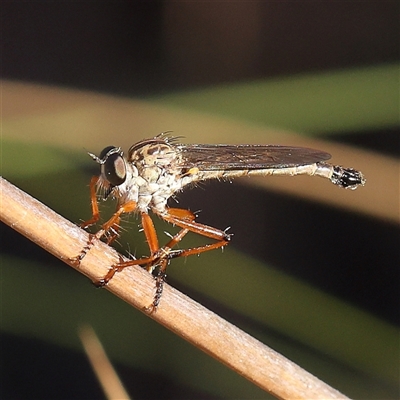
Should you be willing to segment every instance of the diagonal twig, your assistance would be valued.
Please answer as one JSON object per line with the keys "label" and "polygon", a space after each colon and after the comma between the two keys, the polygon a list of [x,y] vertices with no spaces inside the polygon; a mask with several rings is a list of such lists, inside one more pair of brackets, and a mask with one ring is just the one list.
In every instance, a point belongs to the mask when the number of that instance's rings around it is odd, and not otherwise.
{"label": "diagonal twig", "polygon": [[[153,319],[257,385],[278,398],[287,399],[345,399],[345,396],[281,355],[168,285],[165,285],[162,302],[157,312],[150,315]],[[78,254],[88,241],[88,234],[38,201],[0,177],[0,219],[5,223],[60,259],[95,281],[106,273],[111,265],[119,261],[120,257],[116,251],[102,242],[96,243],[84,259],[79,267],[74,266],[70,259]],[[154,279],[148,272],[138,267],[131,267],[117,274],[108,284],[107,289],[136,308],[142,311],[151,303],[154,293]]]}

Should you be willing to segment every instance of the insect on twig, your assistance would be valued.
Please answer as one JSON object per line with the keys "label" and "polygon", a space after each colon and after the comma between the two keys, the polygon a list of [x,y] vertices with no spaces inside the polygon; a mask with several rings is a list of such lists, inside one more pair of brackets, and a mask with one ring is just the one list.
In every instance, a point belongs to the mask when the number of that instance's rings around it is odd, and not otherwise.
{"label": "insect on twig", "polygon": [[[74,260],[78,265],[93,246],[95,240],[105,237],[108,244],[118,237],[120,218],[123,213],[140,212],[143,229],[150,251],[150,256],[113,264],[106,275],[95,283],[99,286],[105,286],[116,273],[129,266],[140,265],[144,267],[151,273],[157,268],[156,281],[156,292],[152,304],[145,310],[152,312],[156,310],[161,298],[168,264],[172,258],[184,257],[223,247],[229,243],[231,236],[224,231],[196,222],[194,214],[188,210],[167,207],[167,202],[169,198],[190,184],[211,179],[229,179],[242,176],[295,175],[319,176],[328,179],[337,186],[352,189],[365,184],[365,179],[361,172],[351,169],[325,163],[332,156],[325,152],[306,148],[269,145],[228,145],[180,144],[177,139],[163,133],[153,138],[143,140],[131,146],[126,157],[120,148],[112,146],[106,147],[99,156],[88,153],[100,166],[101,172],[99,176],[94,176],[90,183],[92,218],[80,225],[86,228],[97,222],[100,217],[97,198],[98,191],[102,188],[104,200],[111,196],[117,200],[116,212],[112,216],[90,240],[87,245]],[[160,246],[154,225],[148,211],[151,211],[166,221],[181,228],[165,245]],[[186,249],[173,249],[189,231],[216,240],[213,243]]]}

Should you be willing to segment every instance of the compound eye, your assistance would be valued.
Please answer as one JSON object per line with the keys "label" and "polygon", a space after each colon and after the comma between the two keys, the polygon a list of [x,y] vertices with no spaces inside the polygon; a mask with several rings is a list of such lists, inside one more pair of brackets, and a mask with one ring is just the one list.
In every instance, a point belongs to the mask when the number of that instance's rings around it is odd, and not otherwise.
{"label": "compound eye", "polygon": [[126,167],[125,162],[122,155],[118,153],[113,154],[109,155],[102,166],[102,173],[108,182],[113,186],[118,186],[125,182],[126,176]]}
{"label": "compound eye", "polygon": [[117,147],[113,146],[109,146],[105,148],[104,148],[100,154],[99,157],[100,160],[103,160],[108,157],[108,153],[117,152]]}

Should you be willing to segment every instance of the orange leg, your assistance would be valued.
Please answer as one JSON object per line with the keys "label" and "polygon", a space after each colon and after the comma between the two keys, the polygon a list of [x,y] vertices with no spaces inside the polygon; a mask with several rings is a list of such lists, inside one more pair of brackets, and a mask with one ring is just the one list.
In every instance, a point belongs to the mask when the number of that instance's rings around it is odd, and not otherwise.
{"label": "orange leg", "polygon": [[[118,208],[115,214],[103,225],[101,230],[95,235],[100,238],[105,234],[111,231],[112,237],[106,241],[109,245],[118,235],[120,218],[121,214],[124,213],[134,211],[136,208],[136,202],[129,202]],[[80,224],[81,228],[86,228],[98,222],[100,215],[97,198],[97,193],[96,189],[99,178],[98,176],[93,176],[90,183],[90,194],[92,213],[92,218]]]}
{"label": "orange leg", "polygon": [[[71,258],[75,265],[79,266],[80,263],[93,246],[95,240],[100,240],[103,236],[107,236],[106,244],[111,244],[118,236],[120,219],[122,214],[132,212],[136,210],[136,202],[130,201],[118,207],[116,211],[108,221],[102,225],[101,229],[95,234],[90,234],[88,243],[82,250],[78,256]],[[92,212],[92,218],[89,220],[84,222],[79,226],[86,228],[96,223],[100,218],[99,210],[96,193],[96,186],[100,177],[94,176],[91,180],[90,185],[90,189]]]}
{"label": "orange leg", "polygon": [[94,224],[99,220],[100,216],[96,192],[96,187],[99,180],[99,176],[93,176],[90,183],[90,194],[91,202],[92,214],[92,218],[89,220],[81,223],[80,225],[82,228],[86,228]]}
{"label": "orange leg", "polygon": [[[230,236],[223,231],[201,224],[195,222],[195,215],[188,210],[176,209],[168,209],[168,213],[159,216],[168,222],[183,228],[165,245],[160,248],[155,228],[151,218],[147,213],[142,213],[142,224],[149,247],[151,253],[149,257],[121,262],[112,266],[104,278],[97,282],[97,286],[105,286],[113,277],[117,273],[128,267],[135,265],[142,265],[151,273],[155,267],[159,267],[156,278],[156,291],[153,302],[150,307],[146,307],[146,311],[151,312],[156,311],[160,301],[166,276],[166,269],[171,259],[181,257],[198,254],[207,251],[222,247],[228,244]],[[190,231],[218,241],[217,242],[193,248],[180,250],[173,250],[173,247],[177,245],[183,238]]]}
{"label": "orange leg", "polygon": [[170,241],[161,249],[159,249],[160,256],[158,272],[156,278],[156,291],[153,299],[153,303],[149,306],[145,308],[145,311],[151,314],[156,311],[160,302],[162,295],[165,281],[167,275],[166,270],[171,258],[175,258],[174,253],[176,251],[171,250],[175,245],[179,243],[182,239],[189,231],[188,229],[181,229],[176,235],[172,237]]}
{"label": "orange leg", "polygon": [[95,235],[91,235],[88,245],[81,254],[80,262],[81,261],[93,245],[95,239],[100,240],[103,236],[108,235],[106,242],[108,244],[112,243],[116,238],[118,236],[120,220],[122,214],[132,212],[136,210],[136,202],[130,201],[118,207],[116,211],[108,221],[104,223],[99,231]]}
{"label": "orange leg", "polygon": [[96,282],[95,281],[96,286],[101,287],[105,285],[113,278],[115,274],[130,266],[139,265],[144,266],[151,273],[153,272],[154,268],[158,266],[158,269],[156,278],[156,290],[152,304],[144,310],[150,313],[156,311],[156,310],[160,302],[166,277],[166,270],[171,258],[175,258],[174,253],[173,247],[182,240],[182,238],[190,231],[186,229],[182,229],[175,235],[171,239],[168,243],[161,248],[158,247],[158,241],[154,225],[149,215],[145,213],[142,213],[142,222],[147,240],[152,254],[148,257],[135,260],[123,261],[120,262],[111,266],[108,272],[103,278]]}
{"label": "orange leg", "polygon": [[144,231],[151,253],[149,257],[145,257],[138,259],[126,261],[123,261],[113,265],[108,272],[105,277],[98,281],[97,285],[102,286],[106,285],[116,273],[121,271],[126,268],[135,265],[143,265],[151,273],[154,269],[157,266],[164,260],[168,260],[176,257],[170,257],[170,254],[173,253],[172,247],[182,240],[182,238],[190,231],[183,229],[173,236],[167,244],[160,248],[158,242],[156,231],[153,223],[150,217],[147,213],[142,212],[142,224]]}
{"label": "orange leg", "polygon": [[[158,266],[158,272],[156,278],[156,292],[152,305],[145,310],[152,312],[156,310],[158,306],[162,295],[163,287],[166,276],[166,270],[171,258],[184,257],[197,254],[222,247],[228,244],[231,237],[225,232],[212,227],[195,222],[195,215],[187,210],[175,208],[169,208],[165,214],[157,214],[163,219],[172,224],[182,228],[166,245],[160,247],[156,231],[152,220],[148,214],[143,211],[141,215],[143,228],[150,251],[150,256],[136,260],[122,261],[112,266],[106,275],[95,284],[98,286],[104,286],[112,279],[115,274],[130,266],[137,265],[144,266],[150,273]],[[90,250],[94,244],[95,240],[100,240],[103,236],[107,236],[107,244],[110,244],[118,235],[120,219],[122,214],[135,211],[137,206],[136,202],[131,201],[118,207],[116,211],[110,219],[102,225],[101,229],[95,234],[90,235],[89,241],[80,254],[72,259],[78,265]],[[215,243],[182,250],[173,250],[173,247],[177,245],[183,238],[190,231],[215,240]],[[99,178],[96,176],[91,179],[90,186],[92,217],[91,219],[82,223],[81,226],[85,228],[95,224],[100,218],[99,210],[96,193],[96,188]]]}
{"label": "orange leg", "polygon": [[[230,235],[225,232],[212,227],[195,222],[195,218],[194,214],[187,210],[173,208],[168,210],[168,214],[164,215],[160,215],[164,220],[182,228],[159,252],[165,250],[165,254],[160,254],[158,274],[156,280],[156,293],[152,304],[144,310],[151,313],[156,311],[161,299],[164,284],[166,276],[166,269],[171,258],[184,257],[197,254],[222,247],[228,244],[230,240]],[[172,250],[173,247],[178,244],[189,231],[196,233],[209,238],[217,240],[216,243],[209,244],[192,248],[180,250]]]}
{"label": "orange leg", "polygon": [[156,231],[154,225],[154,224],[149,214],[142,212],[141,215],[142,221],[142,225],[146,239],[147,243],[148,243],[151,255],[155,253],[160,249]]}
{"label": "orange leg", "polygon": [[199,254],[208,251],[222,247],[228,244],[230,240],[230,235],[223,231],[209,226],[198,223],[194,221],[194,216],[190,211],[172,208],[168,209],[168,213],[160,216],[162,218],[166,221],[178,226],[184,229],[212,239],[217,240],[217,242],[193,248],[181,250],[175,250],[170,254],[170,258],[183,257]]}

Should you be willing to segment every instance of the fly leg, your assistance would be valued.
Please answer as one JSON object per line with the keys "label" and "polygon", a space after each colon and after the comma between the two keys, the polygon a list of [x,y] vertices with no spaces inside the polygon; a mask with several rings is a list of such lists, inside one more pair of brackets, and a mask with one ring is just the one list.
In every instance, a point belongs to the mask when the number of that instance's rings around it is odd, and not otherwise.
{"label": "fly leg", "polygon": [[[155,278],[156,282],[156,290],[152,304],[144,309],[145,311],[150,313],[155,312],[161,300],[165,279],[167,266],[169,265],[170,259],[175,258],[175,250],[171,249],[190,231],[187,229],[182,229],[175,235],[171,239],[167,244],[160,248],[155,228],[153,222],[148,214],[143,212],[142,215],[142,225],[149,247],[151,255],[140,259],[124,261],[120,260],[120,262],[111,266],[106,275],[95,283],[98,287],[105,286],[112,279],[116,273],[120,272],[124,269],[131,266],[138,265],[143,266],[148,272],[152,273],[155,268],[158,268],[157,274]],[[194,215],[190,213],[193,216],[189,218],[194,219]]]}
{"label": "fly leg", "polygon": [[[167,209],[167,214],[159,214],[164,220],[182,228],[167,244],[160,248],[154,253],[153,260],[147,264],[147,268],[150,272],[158,265],[158,272],[156,278],[156,291],[153,302],[150,306],[145,309],[149,313],[155,312],[160,302],[166,277],[166,270],[171,259],[179,257],[184,257],[197,254],[222,247],[228,244],[230,237],[226,232],[195,222],[195,215],[188,210],[173,208]],[[217,242],[200,246],[194,248],[173,250],[173,247],[177,245],[183,238],[190,231],[212,239],[217,240]]]}
{"label": "fly leg", "polygon": [[[118,236],[119,229],[120,215],[125,211],[118,209],[111,219],[105,224],[102,227],[96,234],[89,233],[89,239],[87,243],[83,248],[80,254],[75,257],[71,258],[75,265],[79,266],[80,263],[93,246],[96,241],[100,239],[105,235],[107,239],[106,242],[109,246]],[[113,224],[108,228],[106,227],[111,220]]]}
{"label": "fly leg", "polygon": [[[197,254],[225,246],[229,243],[230,237],[226,232],[195,222],[195,215],[188,210],[178,209],[168,209],[168,216],[160,215],[163,219],[182,228],[169,242],[155,253],[153,261],[147,264],[147,270],[152,271],[158,264],[158,272],[156,278],[156,291],[153,302],[150,306],[145,309],[149,313],[155,312],[160,302],[166,277],[166,270],[171,259],[179,257],[184,257]],[[177,245],[183,238],[190,231],[218,241],[217,242],[193,248],[178,250],[173,250],[173,247]]]}
{"label": "fly leg", "polygon": [[166,271],[171,259],[176,257],[175,252],[180,250],[172,250],[175,245],[179,243],[182,239],[189,231],[188,229],[182,229],[175,235],[174,235],[168,243],[158,250],[155,256],[155,260],[151,263],[147,265],[147,270],[152,270],[158,265],[158,269],[156,277],[156,291],[154,296],[153,303],[149,306],[145,308],[145,311],[151,314],[151,313],[156,311],[159,305],[162,295],[165,281],[167,276]]}
{"label": "fly leg", "polygon": [[[110,219],[102,225],[101,229],[95,234],[89,234],[89,239],[86,245],[79,254],[70,260],[78,267],[83,259],[93,246],[96,240],[98,240],[105,236],[107,237],[106,243],[109,244],[113,242],[118,235],[120,219],[122,214],[131,212],[136,210],[136,202],[131,201],[119,206],[118,206],[116,211]],[[100,177],[95,176],[91,179],[90,186],[92,214],[92,218],[80,224],[81,228],[86,228],[94,224],[99,220],[100,216],[96,192],[96,186]]]}
{"label": "fly leg", "polygon": [[99,220],[100,216],[97,198],[96,192],[96,188],[99,180],[99,176],[93,176],[90,182],[90,194],[92,213],[92,218],[80,224],[81,228],[86,228],[94,224]]}
{"label": "fly leg", "polygon": [[[160,247],[156,231],[151,217],[145,212],[141,214],[144,233],[150,250],[150,256],[134,260],[122,261],[112,265],[106,275],[95,283],[99,287],[106,285],[113,278],[115,274],[130,266],[139,265],[144,267],[147,271],[151,273],[157,268],[156,283],[156,290],[152,304],[144,310],[150,313],[156,311],[161,299],[166,276],[166,270],[172,258],[183,257],[199,254],[211,250],[223,247],[229,243],[230,239],[230,235],[225,232],[215,228],[195,222],[195,215],[187,210],[171,208],[164,214],[158,214],[161,218],[181,228],[181,230],[168,241],[164,246]],[[217,242],[187,249],[173,249],[184,237],[188,232],[193,232],[209,238]],[[123,210],[121,206],[114,215],[102,228],[98,233],[103,236],[105,232],[113,228],[118,224],[120,215],[124,212],[130,212]]]}
{"label": "fly leg", "polygon": [[[100,218],[98,203],[96,193],[96,187],[99,180],[99,176],[92,176],[90,183],[90,194],[92,213],[92,218],[88,220],[81,223],[80,227],[84,229],[96,223]],[[82,260],[90,250],[93,245],[95,239],[95,235],[89,233],[89,239],[87,243],[83,249],[80,254],[70,259],[74,265],[79,266]]]}
{"label": "fly leg", "polygon": [[150,256],[134,260],[122,261],[120,259],[120,262],[111,266],[107,274],[101,279],[96,282],[96,286],[101,287],[106,285],[113,278],[115,274],[130,266],[137,265],[141,265],[145,266],[148,271],[152,272],[157,259],[156,255],[159,250],[159,245],[157,236],[155,228],[153,223],[150,217],[146,212],[142,212],[142,224],[143,228],[150,251]]}
{"label": "fly leg", "polygon": [[[226,246],[229,243],[231,235],[226,233],[227,232],[206,225],[195,222],[195,218],[194,214],[187,210],[175,208],[169,208],[166,214],[157,214],[164,220],[183,229],[203,236],[215,240],[217,242],[187,249],[175,250],[169,254],[169,258],[185,257],[190,255],[194,255]],[[176,245],[182,238],[174,241]]]}

